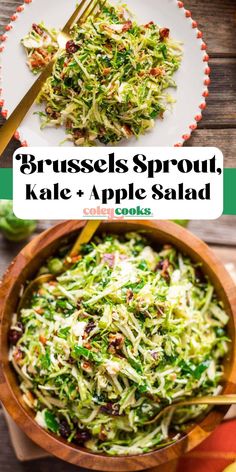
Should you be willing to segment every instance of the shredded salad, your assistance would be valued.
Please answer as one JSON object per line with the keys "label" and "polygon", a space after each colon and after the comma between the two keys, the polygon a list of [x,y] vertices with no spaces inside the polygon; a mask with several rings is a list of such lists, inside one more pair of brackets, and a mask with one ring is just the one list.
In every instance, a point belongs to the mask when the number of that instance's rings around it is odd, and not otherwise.
{"label": "shredded salad", "polygon": [[[77,145],[93,145],[96,140],[106,144],[116,144],[121,140],[142,135],[153,127],[156,118],[162,118],[166,110],[174,101],[166,89],[176,86],[173,76],[180,66],[182,55],[182,48],[180,44],[172,39],[168,28],[161,28],[152,21],[144,25],[139,25],[132,17],[125,7],[115,7],[107,3],[98,16],[88,18],[84,23],[74,26],[71,32],[71,40],[67,42],[65,50],[60,50],[51,76],[47,81],[40,94],[38,101],[45,104],[45,112],[40,112],[42,127],[51,126],[62,126],[66,128],[67,139],[71,140]],[[28,56],[33,58],[38,51],[31,48],[31,42],[28,35],[23,41],[24,46],[29,46]],[[35,36],[35,30],[30,36]],[[42,41],[40,35],[37,40]]]}
{"label": "shredded salad", "polygon": [[167,244],[155,252],[141,235],[130,233],[122,237],[107,235],[83,246],[81,255],[72,259],[62,255],[58,258],[52,258],[41,271],[57,274],[53,280],[42,285],[32,296],[18,318],[14,316],[9,335],[11,344],[10,358],[19,378],[24,402],[35,411],[35,418],[40,426],[73,443],[87,448],[95,452],[104,452],[111,455],[141,454],[174,442],[186,428],[186,424],[207,410],[204,406],[179,407],[176,411],[161,418],[156,423],[145,425],[165,406],[193,396],[212,395],[219,393],[223,371],[222,360],[228,349],[228,340],[225,329],[228,317],[210,282],[202,273],[201,267]]}
{"label": "shredded salad", "polygon": [[28,34],[23,38],[21,42],[24,47],[26,51],[27,57],[27,64],[32,72],[35,74],[37,74],[42,71],[47,64],[51,61],[54,55],[58,51],[58,46],[57,39],[58,33],[55,29],[51,28],[52,29],[47,28],[44,23],[37,24],[33,22],[32,28]]}

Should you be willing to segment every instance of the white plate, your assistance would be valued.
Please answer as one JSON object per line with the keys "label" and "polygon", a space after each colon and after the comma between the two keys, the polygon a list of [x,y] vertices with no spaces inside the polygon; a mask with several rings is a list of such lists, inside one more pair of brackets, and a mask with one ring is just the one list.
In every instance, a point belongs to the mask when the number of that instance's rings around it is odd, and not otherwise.
{"label": "white plate", "polygon": [[[196,123],[201,117],[201,111],[205,106],[205,97],[208,93],[207,88],[209,84],[207,57],[202,35],[191,17],[191,13],[185,10],[182,3],[175,0],[127,0],[126,2],[130,8],[136,15],[139,22],[143,24],[152,20],[161,26],[170,28],[172,37],[183,43],[184,55],[182,64],[179,70],[174,76],[177,83],[177,92],[171,90],[176,99],[172,112],[166,112],[163,120],[157,120],[154,129],[143,136],[138,141],[134,139],[121,142],[125,146],[165,146],[182,145],[196,127]],[[46,25],[58,28],[62,27],[73,12],[76,4],[76,0],[27,0],[21,10],[16,13],[17,18],[13,17],[2,43],[2,96],[4,101],[3,110],[3,115],[9,115],[29,88],[35,79],[26,66],[26,56],[20,41],[30,29],[33,22],[39,23],[43,20]],[[65,132],[63,128],[56,129],[48,128],[40,131],[40,121],[38,116],[33,113],[39,108],[35,104],[29,111],[19,130],[21,141],[35,146],[58,145],[65,137]]]}

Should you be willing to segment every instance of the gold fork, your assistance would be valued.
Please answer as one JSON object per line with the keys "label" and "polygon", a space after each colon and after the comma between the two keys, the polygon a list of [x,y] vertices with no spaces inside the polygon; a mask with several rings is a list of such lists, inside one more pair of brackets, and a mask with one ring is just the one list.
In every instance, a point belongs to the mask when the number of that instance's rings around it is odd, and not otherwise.
{"label": "gold fork", "polygon": [[236,395],[232,394],[226,394],[228,395],[208,396],[198,397],[187,400],[180,401],[173,404],[167,406],[162,409],[155,417],[150,420],[145,422],[144,425],[152,424],[159,420],[162,416],[174,410],[179,407],[182,407],[194,405],[231,405],[236,404]]}
{"label": "gold fork", "polygon": [[[38,78],[22,99],[0,130],[0,157],[17,129],[37,97],[42,87],[49,76],[51,75],[55,61],[57,57],[57,52],[49,64],[45,68]],[[70,31],[73,25],[77,22],[85,22],[91,14],[94,13],[97,8],[101,9],[105,4],[107,0],[82,0],[64,27],[58,35],[58,43],[60,48],[64,49],[67,42],[70,38]]]}
{"label": "gold fork", "polygon": [[[70,257],[77,256],[80,252],[82,244],[89,243],[95,233],[101,224],[101,220],[88,220],[76,240],[73,246],[68,255]],[[24,291],[24,292],[21,298],[17,309],[17,313],[20,314],[22,308],[27,307],[27,302],[31,297],[34,292],[39,289],[42,284],[55,280],[56,276],[51,274],[42,274],[31,281]]]}

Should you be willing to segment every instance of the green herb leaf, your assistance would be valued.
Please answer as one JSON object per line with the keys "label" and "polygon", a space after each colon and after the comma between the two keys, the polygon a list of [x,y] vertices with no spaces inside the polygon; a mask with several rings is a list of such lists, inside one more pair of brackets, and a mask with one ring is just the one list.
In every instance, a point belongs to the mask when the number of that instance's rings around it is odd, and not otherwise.
{"label": "green herb leaf", "polygon": [[75,346],[73,350],[73,357],[84,357],[85,359],[97,362],[101,362],[101,358],[95,352],[91,351],[88,349],[81,346]]}
{"label": "green herb leaf", "polygon": [[58,337],[62,338],[63,339],[67,339],[68,335],[70,331],[70,327],[68,327],[61,329],[58,333]]}
{"label": "green herb leaf", "polygon": [[59,424],[54,414],[48,410],[46,410],[44,415],[46,424],[48,429],[53,432],[56,433],[57,433],[59,428]]}

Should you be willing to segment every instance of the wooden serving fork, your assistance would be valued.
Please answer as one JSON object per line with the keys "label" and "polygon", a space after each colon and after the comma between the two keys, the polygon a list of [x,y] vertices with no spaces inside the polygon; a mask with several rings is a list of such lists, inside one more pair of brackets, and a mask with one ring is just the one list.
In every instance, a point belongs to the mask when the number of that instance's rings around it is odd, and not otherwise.
{"label": "wooden serving fork", "polygon": [[[2,154],[9,142],[30,108],[33,104],[46,80],[51,75],[55,61],[57,57],[57,53],[56,52],[53,58],[40,75],[17,106],[0,130],[0,155]],[[70,31],[73,25],[77,22],[85,22],[89,16],[102,8],[105,4],[107,0],[82,0],[64,27],[58,35],[58,42],[60,49],[64,49],[67,42],[70,38]]]}

